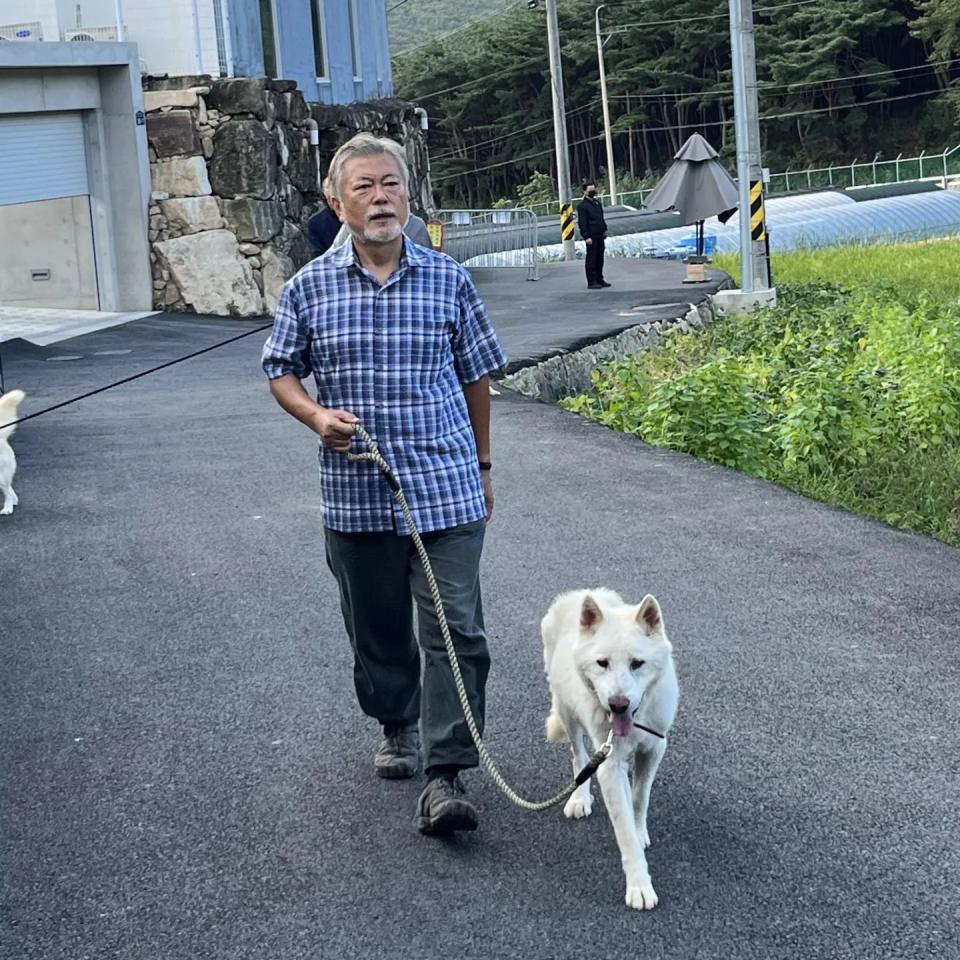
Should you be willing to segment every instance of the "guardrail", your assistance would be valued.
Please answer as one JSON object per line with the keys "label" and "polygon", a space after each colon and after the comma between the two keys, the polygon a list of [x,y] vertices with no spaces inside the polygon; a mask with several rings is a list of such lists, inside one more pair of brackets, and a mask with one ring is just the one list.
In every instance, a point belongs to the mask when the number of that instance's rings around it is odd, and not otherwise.
{"label": "guardrail", "polygon": [[462,209],[437,211],[430,219],[442,221],[444,230],[443,251],[461,263],[476,267],[493,266],[527,269],[527,280],[537,280],[539,276],[538,218],[532,210],[525,208],[510,209]]}

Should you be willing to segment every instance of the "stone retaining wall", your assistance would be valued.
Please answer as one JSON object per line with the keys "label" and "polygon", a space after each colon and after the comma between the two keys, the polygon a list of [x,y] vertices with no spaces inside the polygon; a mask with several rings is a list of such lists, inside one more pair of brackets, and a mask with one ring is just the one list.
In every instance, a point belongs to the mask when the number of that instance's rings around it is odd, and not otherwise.
{"label": "stone retaining wall", "polygon": [[[398,99],[336,107],[307,103],[293,82],[253,78],[213,80],[209,77],[143,78],[152,186],[149,232],[155,308],[221,315],[252,316],[274,311],[283,283],[312,256],[303,228],[320,203],[320,172],[325,173],[337,147],[362,129],[404,142],[411,167],[411,190],[416,208],[430,207],[426,152],[414,106]],[[311,145],[311,128],[318,127],[319,146]]]}
{"label": "stone retaining wall", "polygon": [[591,392],[591,371],[604,365],[636,355],[656,345],[662,338],[675,332],[686,333],[703,327],[714,321],[714,312],[709,299],[698,305],[691,304],[689,310],[684,316],[669,320],[648,322],[625,330],[619,334],[574,352],[559,355],[510,375],[503,380],[504,385],[524,395],[550,403],[569,397]]}

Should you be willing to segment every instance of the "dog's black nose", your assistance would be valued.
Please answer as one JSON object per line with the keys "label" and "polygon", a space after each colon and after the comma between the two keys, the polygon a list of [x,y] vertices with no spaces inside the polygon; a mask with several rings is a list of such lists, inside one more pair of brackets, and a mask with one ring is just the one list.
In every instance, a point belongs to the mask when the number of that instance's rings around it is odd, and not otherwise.
{"label": "dog's black nose", "polygon": [[622,714],[629,708],[629,701],[627,697],[620,696],[610,698],[608,704],[612,712],[616,714]]}

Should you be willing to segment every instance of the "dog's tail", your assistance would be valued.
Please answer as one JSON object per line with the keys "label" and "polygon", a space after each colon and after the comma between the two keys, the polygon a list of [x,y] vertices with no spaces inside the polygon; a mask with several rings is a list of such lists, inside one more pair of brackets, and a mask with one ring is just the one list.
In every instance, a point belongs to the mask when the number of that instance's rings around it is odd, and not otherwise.
{"label": "dog's tail", "polygon": [[568,734],[554,704],[546,720],[546,738],[548,742],[563,742],[568,740]]}
{"label": "dog's tail", "polygon": [[17,408],[26,396],[24,391],[18,389],[7,392],[0,397],[0,440],[5,440],[14,433],[16,426],[2,426],[16,419]]}

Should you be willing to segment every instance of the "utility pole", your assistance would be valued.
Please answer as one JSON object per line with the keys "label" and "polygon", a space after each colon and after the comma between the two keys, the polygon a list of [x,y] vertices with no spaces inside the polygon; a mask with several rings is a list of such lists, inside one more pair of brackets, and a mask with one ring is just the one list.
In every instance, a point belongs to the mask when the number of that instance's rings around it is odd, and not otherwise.
{"label": "utility pole", "polygon": [[752,299],[775,303],[775,292],[771,289],[763,192],[752,0],[729,0],[738,178],[741,273],[741,291],[745,294],[768,294]]}
{"label": "utility pole", "polygon": [[607,5],[601,4],[595,9],[595,26],[602,104],[610,196],[610,205],[616,205],[616,182],[608,99],[607,91],[603,48],[606,41],[601,38],[600,25],[600,11]]}
{"label": "utility pole", "polygon": [[559,199],[561,210],[561,233],[565,260],[575,260],[572,200],[569,171],[569,163],[563,83],[557,15],[556,0],[546,0],[546,11],[556,153]]}

